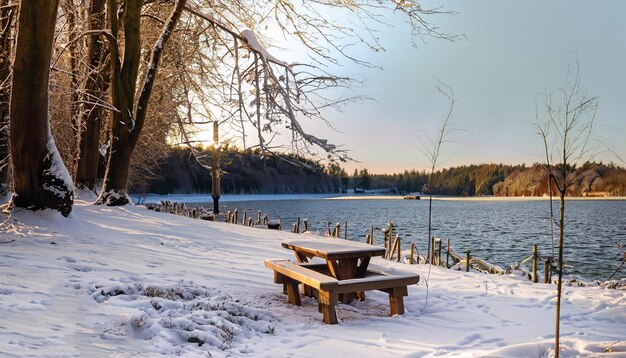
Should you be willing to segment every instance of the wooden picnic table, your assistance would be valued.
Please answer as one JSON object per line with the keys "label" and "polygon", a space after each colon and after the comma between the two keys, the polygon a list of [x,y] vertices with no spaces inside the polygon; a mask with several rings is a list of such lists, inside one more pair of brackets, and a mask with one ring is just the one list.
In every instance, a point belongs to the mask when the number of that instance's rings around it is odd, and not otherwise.
{"label": "wooden picnic table", "polygon": [[[301,263],[308,263],[310,258],[317,257],[326,260],[328,270],[331,275],[338,280],[344,280],[365,277],[371,257],[376,256],[382,256],[386,253],[384,248],[362,243],[334,238],[324,239],[311,239],[291,241],[282,243],[283,247],[294,251],[297,260]],[[343,294],[342,301],[348,304],[354,297],[355,293]],[[362,299],[364,296],[360,293]]]}

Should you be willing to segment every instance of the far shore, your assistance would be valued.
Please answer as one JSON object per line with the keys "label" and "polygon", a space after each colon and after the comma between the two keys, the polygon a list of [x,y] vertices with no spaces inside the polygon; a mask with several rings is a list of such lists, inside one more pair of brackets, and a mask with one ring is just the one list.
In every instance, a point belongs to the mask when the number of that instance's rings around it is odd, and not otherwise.
{"label": "far shore", "polygon": [[[549,196],[480,196],[470,197],[448,196],[433,196],[431,199],[441,201],[538,201],[549,200]],[[351,195],[349,196],[343,196],[328,198],[325,200],[404,200],[403,196],[360,195]],[[613,196],[611,197],[566,197],[566,200],[571,201],[613,201],[626,200],[626,196]],[[429,196],[425,195],[421,196],[421,200],[428,200]],[[552,200],[558,200],[559,196],[554,196]],[[406,199],[410,201],[414,199]]]}

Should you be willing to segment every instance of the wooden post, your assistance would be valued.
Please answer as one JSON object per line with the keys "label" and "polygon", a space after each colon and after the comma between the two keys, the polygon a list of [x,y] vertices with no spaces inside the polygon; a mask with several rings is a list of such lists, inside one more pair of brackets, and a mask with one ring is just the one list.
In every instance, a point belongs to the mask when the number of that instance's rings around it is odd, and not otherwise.
{"label": "wooden post", "polygon": [[347,240],[348,238],[348,222],[346,219],[344,229],[344,239]]}
{"label": "wooden post", "polygon": [[384,245],[385,253],[383,257],[386,258],[387,258],[388,252],[388,247],[387,249],[388,243],[387,245],[388,239],[387,233],[384,233]]}
{"label": "wooden post", "polygon": [[549,279],[550,269],[550,260],[548,257],[544,262],[544,283],[550,283],[550,277]]}
{"label": "wooden post", "polygon": [[396,237],[397,243],[397,262],[400,262],[401,260],[401,239],[398,234]]}
{"label": "wooden post", "polygon": [[307,232],[308,230],[308,220],[306,219],[303,220],[304,226],[304,232]]}
{"label": "wooden post", "polygon": [[241,224],[244,225],[246,224],[247,220],[247,212],[245,209],[242,215],[242,220]]}
{"label": "wooden post", "polygon": [[538,282],[537,267],[537,262],[538,258],[537,253],[537,244],[533,244],[533,249],[532,247],[533,253],[532,270],[532,274],[531,279],[532,277],[532,282],[536,283]]}
{"label": "wooden post", "polygon": [[448,237],[447,244],[447,249],[446,264],[446,268],[449,268],[449,264],[450,248],[450,240]]}
{"label": "wooden post", "polygon": [[390,260],[392,260],[395,252],[397,251],[396,246],[398,245],[399,237],[400,236],[396,236],[395,240],[392,240],[391,236],[389,239],[389,253],[387,258]]}
{"label": "wooden post", "polygon": [[414,263],[414,254],[415,246],[414,242],[411,242],[411,246],[410,257],[409,263],[412,264]]}
{"label": "wooden post", "polygon": [[258,210],[257,215],[257,219],[256,224],[259,225],[261,224],[261,210]]}
{"label": "wooden post", "polygon": [[330,222],[327,222],[327,236],[330,237],[332,236],[332,233],[330,227]]}
{"label": "wooden post", "polygon": [[470,255],[470,250],[467,250],[466,255],[466,272],[469,272],[471,256]]}
{"label": "wooden post", "polygon": [[238,209],[235,209],[233,213],[233,223],[236,224],[238,223]]}
{"label": "wooden post", "polygon": [[229,210],[227,211],[226,222],[229,223],[231,219],[231,211]]}
{"label": "wooden post", "polygon": [[435,264],[436,260],[435,259],[435,251],[436,253],[435,244],[435,238],[434,235],[431,239],[431,252],[429,253],[430,259],[430,264]]}
{"label": "wooden post", "polygon": [[268,214],[265,214],[263,220],[263,224],[267,225],[269,222]]}
{"label": "wooden post", "polygon": [[298,215],[297,220],[297,224],[296,231],[294,232],[299,233],[300,233],[300,223],[301,219]]}
{"label": "wooden post", "polygon": [[370,227],[370,244],[374,245],[373,244],[374,236],[374,228],[372,224]]}
{"label": "wooden post", "polygon": [[334,237],[339,238],[340,236],[340,224],[338,223],[336,223],[334,234]]}
{"label": "wooden post", "polygon": [[295,223],[293,224],[292,233],[297,233],[297,224]]}
{"label": "wooden post", "polygon": [[370,244],[370,236],[368,233],[366,236],[366,240],[365,240],[367,244]]}
{"label": "wooden post", "polygon": [[440,239],[438,239],[438,244],[439,242],[438,249],[439,252],[438,257],[438,266],[441,266],[442,264],[442,240]]}
{"label": "wooden post", "polygon": [[254,220],[251,218],[249,218],[248,226],[252,227],[253,225],[254,227]]}

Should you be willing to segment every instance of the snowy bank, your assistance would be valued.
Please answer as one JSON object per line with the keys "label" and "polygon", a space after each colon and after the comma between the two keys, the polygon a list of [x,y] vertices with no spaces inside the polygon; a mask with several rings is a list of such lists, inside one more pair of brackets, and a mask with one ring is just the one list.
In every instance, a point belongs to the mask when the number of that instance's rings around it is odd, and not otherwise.
{"label": "snowy bank", "polygon": [[[140,356],[173,355],[192,356],[317,357],[322,353],[330,356],[389,357],[456,356],[541,357],[550,355],[553,348],[554,310],[556,290],[554,285],[535,284],[513,277],[460,272],[432,267],[427,287],[428,266],[399,264],[376,258],[374,264],[418,272],[422,278],[419,285],[409,287],[405,316],[388,317],[387,295],[381,292],[368,292],[366,301],[337,305],[338,325],[324,325],[314,299],[304,298],[302,307],[289,306],[279,285],[274,285],[272,272],[263,267],[265,258],[292,258],[292,253],[281,247],[280,241],[298,238],[302,235],[190,219],[129,206],[118,208],[95,206],[79,200],[68,219],[52,211],[34,212],[18,209],[9,216],[0,213],[0,356]],[[626,291],[592,287],[564,287],[561,330],[564,356],[599,354],[626,355]]]}

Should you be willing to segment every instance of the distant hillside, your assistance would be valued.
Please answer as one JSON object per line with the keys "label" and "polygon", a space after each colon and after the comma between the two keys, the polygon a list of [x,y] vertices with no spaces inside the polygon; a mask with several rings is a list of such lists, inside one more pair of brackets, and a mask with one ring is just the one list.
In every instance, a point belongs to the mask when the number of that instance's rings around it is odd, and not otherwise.
{"label": "distant hillside", "polygon": [[[263,158],[260,153],[253,151],[242,151],[236,148],[225,146],[222,150],[221,168],[223,172],[221,182],[222,193],[338,193],[350,188],[375,189],[389,189],[394,193],[426,192],[427,175],[426,171],[407,170],[401,173],[380,175],[371,174],[365,169],[357,170],[350,176],[337,164],[325,164],[294,155],[283,156],[267,155]],[[542,166],[538,164],[531,165],[478,164],[448,168],[436,172],[433,177],[432,190],[434,194],[464,196],[494,195],[499,196],[542,196],[548,193],[548,179]],[[153,178],[142,185],[134,185],[132,192],[169,193],[211,193],[211,178],[209,170],[198,163],[186,148],[171,149],[166,160],[153,172]],[[626,196],[626,169],[612,164],[589,162],[575,169],[574,175],[577,179],[569,194],[573,196]],[[290,164],[298,162],[302,165]]]}

